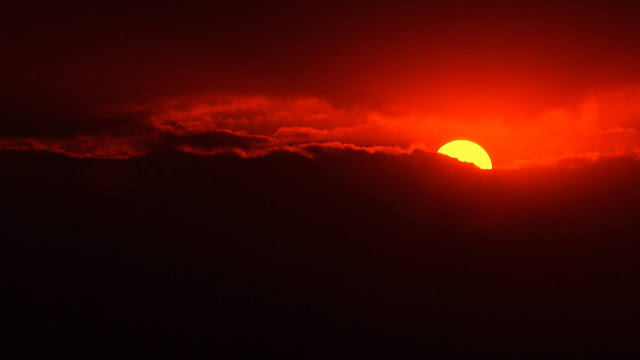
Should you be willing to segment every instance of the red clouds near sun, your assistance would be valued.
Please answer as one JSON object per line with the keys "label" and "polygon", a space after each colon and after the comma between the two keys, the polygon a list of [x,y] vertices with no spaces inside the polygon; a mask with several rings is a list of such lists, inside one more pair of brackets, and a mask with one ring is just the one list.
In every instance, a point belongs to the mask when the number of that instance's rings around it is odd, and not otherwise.
{"label": "red clouds near sun", "polygon": [[168,147],[196,154],[209,155],[232,153],[245,157],[263,156],[275,151],[293,151],[305,155],[305,148],[311,146],[355,148],[374,152],[407,153],[416,148],[433,151],[448,140],[459,138],[473,139],[489,152],[497,168],[511,168],[567,162],[574,163],[579,161],[621,156],[636,157],[640,154],[640,93],[636,85],[611,90],[591,91],[581,101],[526,117],[516,118],[507,116],[459,117],[398,109],[376,110],[361,106],[340,107],[315,97],[283,97],[226,95],[180,97],[100,110],[92,115],[107,118],[127,118],[134,124],[130,130],[111,135],[108,131],[82,133],[68,138],[29,137],[0,139],[0,147],[4,149],[48,151],[66,154],[75,157],[89,157],[123,159],[142,155],[158,147]]}
{"label": "red clouds near sun", "polygon": [[109,2],[97,11],[89,3],[66,7],[17,4],[3,12],[0,30],[7,35],[0,66],[4,86],[0,90],[0,149],[52,151],[78,157],[127,158],[165,147],[202,154],[236,153],[245,156],[261,156],[273,151],[296,151],[312,144],[339,144],[376,149],[400,149],[406,152],[417,147],[433,151],[452,139],[471,139],[487,150],[498,169],[588,160],[616,156],[637,157],[639,140],[640,104],[638,92],[640,47],[637,8],[626,3],[596,2],[534,4],[530,2],[476,2],[446,3],[385,1],[345,3],[309,2],[243,4],[239,2],[174,5]]}

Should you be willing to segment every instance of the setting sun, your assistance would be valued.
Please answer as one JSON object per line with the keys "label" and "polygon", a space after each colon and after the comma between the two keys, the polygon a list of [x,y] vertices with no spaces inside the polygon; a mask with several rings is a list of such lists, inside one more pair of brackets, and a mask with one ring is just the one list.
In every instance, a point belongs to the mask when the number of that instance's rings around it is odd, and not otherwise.
{"label": "setting sun", "polygon": [[492,163],[490,158],[486,151],[482,147],[475,143],[467,140],[455,140],[443,145],[438,151],[438,153],[454,158],[460,161],[474,164],[481,169],[488,170],[492,169]]}

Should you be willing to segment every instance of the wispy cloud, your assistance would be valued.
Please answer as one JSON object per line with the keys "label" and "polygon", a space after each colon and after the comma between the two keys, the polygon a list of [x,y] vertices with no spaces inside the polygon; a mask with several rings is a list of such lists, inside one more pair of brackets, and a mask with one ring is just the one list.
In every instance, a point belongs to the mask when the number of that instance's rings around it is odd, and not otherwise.
{"label": "wispy cloud", "polygon": [[[629,86],[624,88],[592,92],[577,104],[550,109],[536,116],[520,119],[501,118],[457,119],[422,113],[371,111],[364,107],[338,107],[323,99],[312,97],[286,97],[222,95],[183,97],[99,110],[92,114],[101,127],[92,132],[89,125],[70,137],[48,137],[41,134],[30,137],[6,137],[0,140],[0,149],[47,151],[78,157],[125,159],[142,155],[157,148],[170,148],[195,154],[208,155],[231,153],[243,157],[264,156],[274,152],[291,152],[312,157],[310,149],[319,147],[399,154],[409,153],[417,148],[434,151],[445,142],[459,137],[476,141],[487,149],[498,168],[514,168],[572,162],[590,161],[619,156],[638,157],[640,153],[640,86]],[[110,119],[127,119],[128,127],[119,122],[112,132],[104,129]]]}

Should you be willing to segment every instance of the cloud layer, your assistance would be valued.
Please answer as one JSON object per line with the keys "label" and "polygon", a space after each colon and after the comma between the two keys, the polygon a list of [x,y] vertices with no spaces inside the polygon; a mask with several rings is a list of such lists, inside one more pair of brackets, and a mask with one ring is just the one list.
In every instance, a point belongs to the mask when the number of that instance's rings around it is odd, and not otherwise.
{"label": "cloud layer", "polygon": [[[78,157],[125,159],[142,155],[159,148],[168,148],[201,155],[234,154],[243,157],[255,157],[281,151],[292,152],[311,157],[310,148],[324,147],[334,149],[338,148],[397,154],[411,152],[417,148],[433,152],[445,142],[459,138],[474,140],[487,149],[497,167],[509,168],[565,162],[571,163],[621,156],[638,157],[640,153],[640,93],[636,85],[613,90],[592,92],[576,104],[552,109],[525,119],[507,118],[501,116],[465,119],[396,110],[371,110],[364,107],[338,107],[323,99],[314,97],[284,97],[237,95],[196,96],[164,99],[144,103],[93,110],[85,123],[97,122],[101,126],[93,130],[87,126],[70,135],[51,137],[41,135],[0,138],[0,149],[47,151]],[[110,122],[116,125],[109,129]]]}

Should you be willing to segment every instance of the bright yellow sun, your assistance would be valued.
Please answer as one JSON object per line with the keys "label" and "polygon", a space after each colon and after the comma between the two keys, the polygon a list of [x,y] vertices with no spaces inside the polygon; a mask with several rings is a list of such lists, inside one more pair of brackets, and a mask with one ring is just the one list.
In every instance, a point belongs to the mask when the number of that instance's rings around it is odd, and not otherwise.
{"label": "bright yellow sun", "polygon": [[492,169],[492,163],[490,158],[486,151],[482,147],[475,143],[467,140],[455,140],[443,145],[438,151],[438,153],[457,159],[463,162],[468,162],[477,166],[478,168],[488,170]]}

